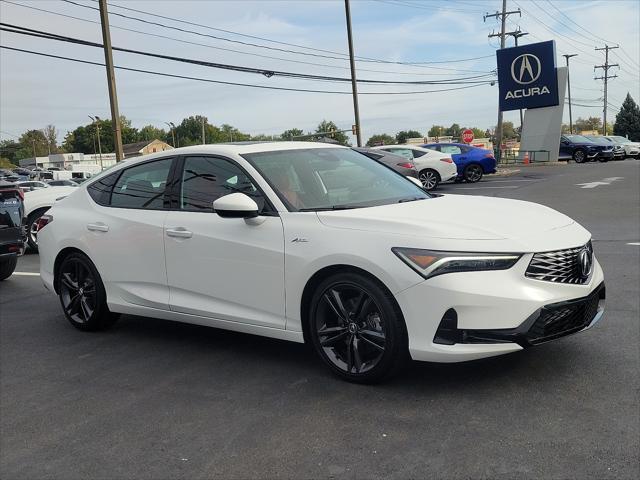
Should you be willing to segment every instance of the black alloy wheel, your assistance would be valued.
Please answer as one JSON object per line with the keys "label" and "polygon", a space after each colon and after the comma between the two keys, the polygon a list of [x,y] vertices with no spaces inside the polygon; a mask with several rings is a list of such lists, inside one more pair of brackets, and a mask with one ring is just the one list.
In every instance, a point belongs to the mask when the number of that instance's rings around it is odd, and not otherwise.
{"label": "black alloy wheel", "polygon": [[440,181],[440,178],[438,174],[435,170],[430,169],[426,169],[419,173],[419,179],[426,190],[431,190],[436,189]]}
{"label": "black alloy wheel", "polygon": [[573,154],[573,160],[577,163],[581,163],[585,162],[586,158],[586,154],[584,150],[578,149]]}
{"label": "black alloy wheel", "polygon": [[107,327],[114,323],[118,317],[109,311],[106,302],[106,296],[102,282],[95,267],[86,256],[78,253],[74,253],[65,257],[58,271],[57,280],[59,297],[66,317],[75,327],[84,330],[99,330]]}
{"label": "black alloy wheel", "polygon": [[471,183],[475,183],[481,180],[483,175],[483,170],[481,166],[477,164],[470,164],[465,168],[464,173],[464,177],[467,182]]}
{"label": "black alloy wheel", "polygon": [[356,274],[343,274],[332,278],[330,282],[323,282],[312,301],[310,332],[316,351],[330,368],[342,378],[359,383],[371,383],[379,381],[388,376],[400,366],[407,355],[406,338],[404,323],[386,292],[369,278]]}

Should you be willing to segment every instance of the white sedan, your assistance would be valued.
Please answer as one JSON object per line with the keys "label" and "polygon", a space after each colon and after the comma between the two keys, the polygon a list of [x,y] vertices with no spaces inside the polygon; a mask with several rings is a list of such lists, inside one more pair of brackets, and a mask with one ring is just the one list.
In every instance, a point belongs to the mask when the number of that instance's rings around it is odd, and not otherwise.
{"label": "white sedan", "polygon": [[454,180],[457,176],[457,167],[450,155],[433,150],[414,145],[386,145],[373,148],[402,156],[412,161],[419,173],[419,178],[425,189],[430,190],[437,188],[439,183]]}
{"label": "white sedan", "polygon": [[[457,362],[505,354],[590,328],[602,316],[605,290],[603,271],[593,255],[590,233],[567,216],[539,204],[506,199],[449,195],[435,197],[394,171],[349,148],[316,143],[280,142],[237,145],[207,145],[187,147],[128,160],[76,188],[39,219],[40,273],[46,288],[58,295],[65,317],[79,330],[96,330],[108,327],[123,313],[209,326],[310,344],[331,371],[352,382],[375,382],[398,371],[407,357],[422,361]],[[471,209],[475,215],[460,216]]]}

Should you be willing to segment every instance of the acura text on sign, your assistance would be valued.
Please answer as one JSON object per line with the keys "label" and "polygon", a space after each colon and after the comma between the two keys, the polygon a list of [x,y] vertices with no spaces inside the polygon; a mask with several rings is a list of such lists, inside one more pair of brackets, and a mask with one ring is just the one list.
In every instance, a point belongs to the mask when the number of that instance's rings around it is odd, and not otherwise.
{"label": "acura text on sign", "polygon": [[498,75],[500,98],[500,110],[505,111],[520,109],[545,107],[558,105],[559,101],[555,56],[555,41],[548,41],[523,46],[498,50],[497,55]]}

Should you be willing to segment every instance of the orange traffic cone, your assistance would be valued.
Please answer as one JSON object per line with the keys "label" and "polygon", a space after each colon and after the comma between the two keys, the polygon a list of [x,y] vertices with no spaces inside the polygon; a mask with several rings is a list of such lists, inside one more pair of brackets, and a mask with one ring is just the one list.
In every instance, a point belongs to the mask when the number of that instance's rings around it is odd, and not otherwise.
{"label": "orange traffic cone", "polygon": [[524,162],[522,163],[527,164],[529,164],[530,163],[529,156],[528,152],[525,152],[524,157]]}

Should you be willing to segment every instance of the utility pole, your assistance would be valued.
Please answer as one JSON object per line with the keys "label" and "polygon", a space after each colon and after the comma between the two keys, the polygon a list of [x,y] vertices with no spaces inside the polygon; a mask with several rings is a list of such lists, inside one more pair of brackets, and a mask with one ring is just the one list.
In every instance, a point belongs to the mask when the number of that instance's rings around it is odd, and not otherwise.
{"label": "utility pole", "polygon": [[[101,171],[104,169],[102,159],[101,143],[100,136],[100,127],[99,123],[100,119],[97,115],[94,117],[90,115],[87,116],[94,122],[94,124],[96,129],[98,145],[99,156],[99,160],[101,169]],[[94,150],[95,152],[95,147]]]}
{"label": "utility pole", "polygon": [[577,54],[563,54],[566,60],[567,74],[567,81],[568,95],[569,109],[570,131],[571,135],[573,133],[572,114],[571,97],[570,78],[569,67],[569,58],[579,55]]}
{"label": "utility pole", "polygon": [[110,101],[110,105],[114,135],[114,141],[116,157],[117,162],[122,161],[124,158],[122,143],[122,139],[115,78],[111,41],[108,16],[107,0],[99,0],[99,5],[101,21],[105,61],[107,72],[107,79]]}
{"label": "utility pole", "polygon": [[202,142],[203,146],[206,142],[205,137],[205,118],[203,115],[201,118],[202,136]]}
{"label": "utility pole", "polygon": [[[496,12],[493,14],[485,14],[483,17],[485,23],[487,18],[495,17],[496,19],[500,18],[501,22],[501,29],[499,34],[490,34],[489,37],[496,36],[500,36],[500,47],[502,50],[505,46],[505,40],[506,34],[505,30],[506,26],[506,20],[509,15],[516,14],[521,15],[520,9],[513,11],[507,11],[507,0],[503,0],[502,5],[502,12]],[[497,153],[498,161],[500,161],[502,152],[501,147],[502,139],[502,135],[503,113],[498,105],[498,123],[496,129],[496,141],[498,148]]]}
{"label": "utility pole", "polygon": [[169,126],[172,136],[172,145],[175,149],[176,146],[175,139],[175,131],[174,133],[175,125],[172,123],[174,122],[165,122],[165,124]]}
{"label": "utility pole", "polygon": [[[514,38],[515,47],[519,46],[518,45],[518,39],[521,37],[528,35],[528,32],[522,32],[519,26],[517,31],[507,32],[506,35],[513,36]],[[520,134],[522,134],[523,124],[523,113],[522,109],[519,109],[520,123]]]}
{"label": "utility pole", "polygon": [[355,124],[357,143],[358,148],[362,146],[361,130],[359,110],[355,64],[353,43],[351,23],[350,4],[349,0],[345,0],[345,9],[347,28],[350,63],[352,86],[353,101],[354,107]]}
{"label": "utility pole", "polygon": [[595,48],[596,52],[597,51],[605,50],[605,65],[600,65],[594,66],[594,71],[599,68],[603,69],[603,77],[596,77],[595,80],[600,80],[600,79],[604,81],[604,95],[603,118],[603,135],[607,135],[607,111],[608,89],[608,78],[617,78],[617,75],[610,76],[608,73],[609,69],[613,67],[619,67],[619,64],[609,64],[609,50],[619,48],[619,46],[611,46],[605,45],[605,48]]}

